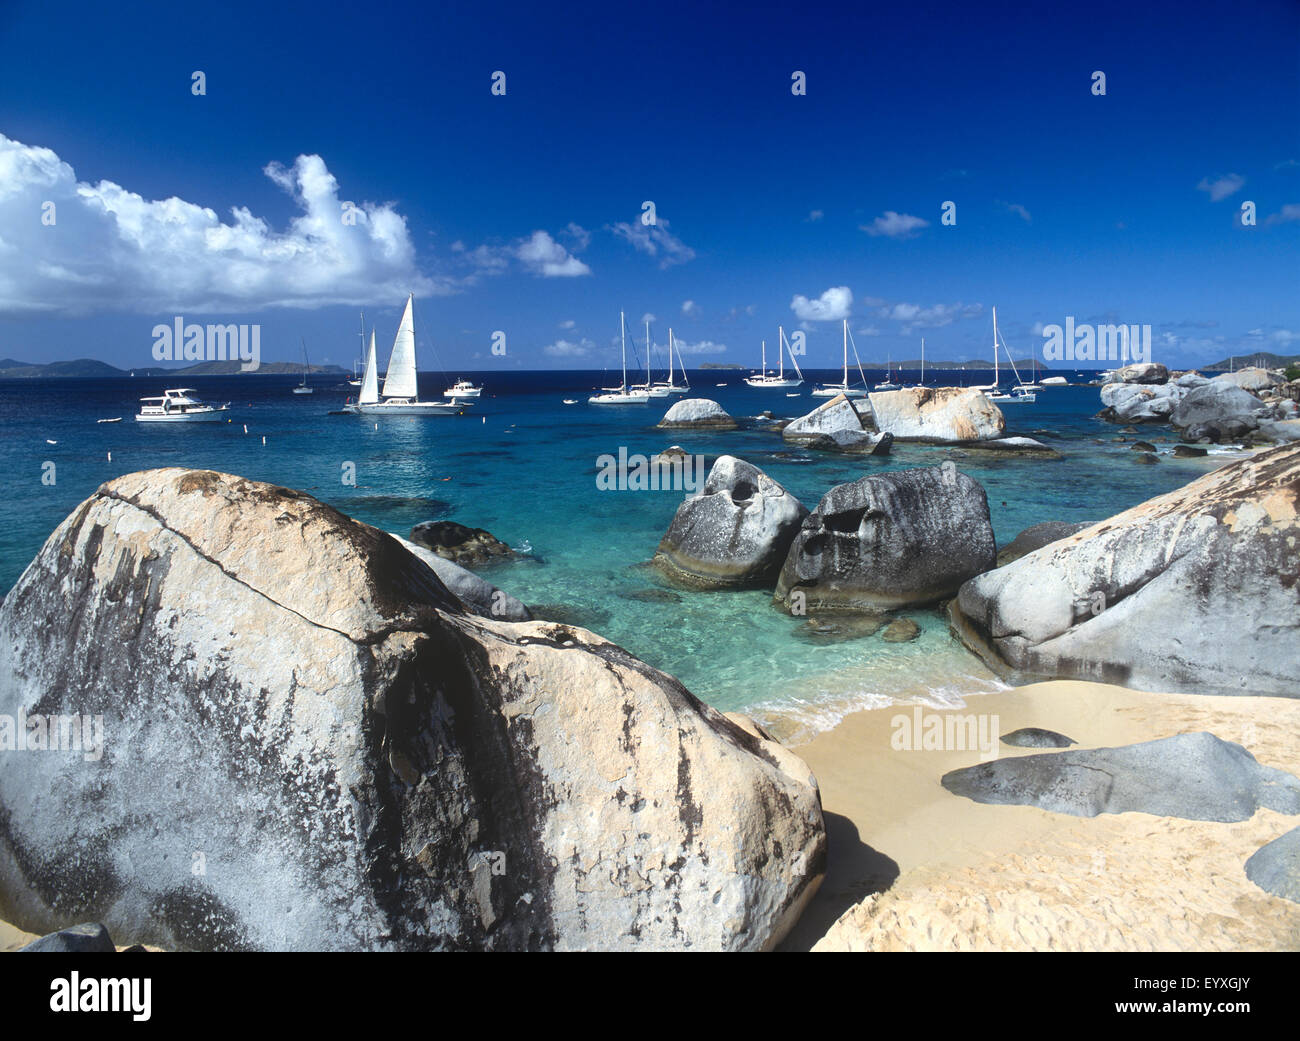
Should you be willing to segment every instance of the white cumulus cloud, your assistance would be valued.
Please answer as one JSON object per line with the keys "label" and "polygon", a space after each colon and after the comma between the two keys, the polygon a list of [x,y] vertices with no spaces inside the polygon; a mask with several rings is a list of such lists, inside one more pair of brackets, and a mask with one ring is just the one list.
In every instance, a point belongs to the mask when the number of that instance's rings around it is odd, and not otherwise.
{"label": "white cumulus cloud", "polygon": [[1217,178],[1212,181],[1204,177],[1197,186],[1198,190],[1207,192],[1210,196],[1211,201],[1219,201],[1237,192],[1245,184],[1245,179],[1239,175],[1230,173]]}
{"label": "white cumulus cloud", "polygon": [[619,222],[609,226],[613,233],[628,242],[638,251],[659,259],[659,267],[663,269],[695,259],[695,251],[670,232],[668,219],[660,217],[654,225],[644,225],[639,220],[635,223]]}
{"label": "white cumulus cloud", "polygon": [[586,264],[574,256],[544,230],[537,230],[528,238],[522,241],[515,249],[515,255],[530,272],[541,277],[576,277],[590,274],[591,270]]}
{"label": "white cumulus cloud", "polygon": [[845,286],[829,288],[818,298],[814,300],[799,294],[792,297],[791,308],[798,317],[806,321],[836,321],[845,318],[849,315],[853,297],[849,288]]}
{"label": "white cumulus cloud", "polygon": [[929,226],[929,222],[917,216],[906,214],[901,214],[888,209],[882,216],[878,217],[869,225],[861,225],[860,229],[873,236],[882,236],[901,239],[911,237],[921,229]]}

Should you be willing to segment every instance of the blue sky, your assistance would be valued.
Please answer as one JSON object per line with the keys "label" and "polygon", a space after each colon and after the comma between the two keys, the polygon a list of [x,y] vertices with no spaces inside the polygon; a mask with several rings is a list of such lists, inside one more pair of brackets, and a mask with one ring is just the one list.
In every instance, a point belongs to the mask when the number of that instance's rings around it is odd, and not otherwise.
{"label": "blue sky", "polygon": [[[385,4],[57,5],[17,2],[0,7],[0,355],[38,362],[92,356],[123,366],[151,364],[152,326],[173,320],[261,323],[264,359],[296,360],[304,336],[315,360],[351,365],[363,307],[386,354],[406,292],[415,291],[422,368],[599,368],[617,363],[618,312],[654,315],[657,343],[672,325],[688,360],[757,364],[760,338],[774,342],[777,324],[806,330],[810,366],[838,364],[840,315],[847,312],[864,361],[917,356],[922,335],[930,358],[989,357],[991,304],[1017,357],[1040,351],[1042,324],[1111,321],[1153,326],[1153,359],[1180,367],[1259,350],[1300,351],[1300,3],[1263,0],[1230,9],[1207,3],[784,5],[765,10],[713,5]],[[507,333],[506,357],[491,356],[493,331]],[[362,219],[345,228],[342,203],[354,202]],[[1241,203],[1255,204],[1257,225],[1241,226]],[[643,201],[654,201],[658,225],[641,224]],[[490,93],[494,71],[506,73],[506,96]],[[1093,70],[1106,73],[1106,96],[1092,94]],[[794,71],[806,73],[807,95],[791,94]],[[946,200],[956,203],[956,225],[939,222]],[[56,202],[55,224],[41,224],[43,202]],[[193,71],[206,74],[206,95],[192,93]]]}

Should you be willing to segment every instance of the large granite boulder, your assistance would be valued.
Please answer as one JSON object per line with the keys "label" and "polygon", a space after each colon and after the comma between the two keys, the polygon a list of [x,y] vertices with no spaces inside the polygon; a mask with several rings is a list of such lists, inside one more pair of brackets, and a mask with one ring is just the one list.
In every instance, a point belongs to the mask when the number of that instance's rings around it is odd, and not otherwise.
{"label": "large granite boulder", "polygon": [[694,588],[713,589],[772,585],[808,511],[794,496],[752,464],[728,454],[716,460],[700,493],[682,502],[656,552],[653,562],[670,577]]}
{"label": "large granite boulder", "polygon": [[681,399],[673,404],[657,426],[666,429],[694,429],[733,430],[737,428],[737,423],[718,403],[709,399],[695,398]]}
{"label": "large granite boulder", "polygon": [[1113,373],[1112,380],[1117,383],[1136,384],[1164,384],[1169,380],[1170,374],[1166,366],[1155,363],[1134,363],[1120,368]]}
{"label": "large granite boulder", "polygon": [[530,621],[532,616],[522,602],[468,570],[428,549],[393,534],[400,544],[431,569],[445,586],[475,614],[510,621]]}
{"label": "large granite boulder", "polygon": [[1178,490],[1153,499],[966,583],[949,608],[955,630],[993,667],[1020,682],[1056,678],[1096,679],[1146,690],[1299,697],[1300,643],[1295,634],[1300,612],[1300,445],[1279,446],[1212,472]]}
{"label": "large granite boulder", "polygon": [[1232,372],[1220,374],[1214,378],[1213,382],[1230,384],[1252,392],[1262,392],[1283,386],[1287,382],[1284,377],[1259,367],[1249,367]]}
{"label": "large granite boulder", "polygon": [[803,606],[808,612],[875,611],[932,603],[952,595],[968,578],[994,567],[996,552],[985,492],[979,484],[947,462],[941,467],[907,470],[870,476],[832,488],[804,522],[790,549],[776,588],[776,599],[788,608]]}
{"label": "large granite boulder", "polygon": [[1172,382],[1155,385],[1117,382],[1104,385],[1100,392],[1101,401],[1105,407],[1100,416],[1104,419],[1114,423],[1157,422],[1166,422],[1178,404],[1189,391],[1184,387]]}
{"label": "large granite boulder", "polygon": [[865,430],[862,419],[850,400],[841,394],[825,402],[809,413],[787,424],[782,431],[783,439],[791,443],[806,444],[815,442],[823,437],[847,430],[855,435]]}
{"label": "large granite boulder", "polygon": [[587,631],[549,622],[512,623],[474,616],[397,541],[300,493],[214,472],[171,469],[128,475],[109,482],[60,524],[0,607],[0,715],[33,721],[58,715],[101,720],[97,749],[0,753],[0,916],[28,931],[45,932],[71,921],[100,920],[119,942],[197,949],[761,949],[776,943],[821,879],[826,838],[815,780],[794,754],[737,727],[667,676]]}
{"label": "large granite boulder", "polygon": [[892,391],[871,393],[868,398],[876,429],[893,434],[895,440],[940,443],[983,441],[999,438],[1005,433],[1005,418],[1000,409],[980,391],[967,388],[940,388],[918,387]]}
{"label": "large granite boulder", "polygon": [[1217,443],[1235,440],[1256,429],[1260,423],[1258,413],[1266,407],[1257,397],[1230,381],[1222,382],[1217,378],[1204,385],[1190,390],[1170,413],[1170,422],[1186,441],[1193,442],[1206,438]]}
{"label": "large granite boulder", "polygon": [[1122,747],[1075,750],[1002,759],[948,772],[940,779],[944,789],[985,804],[1026,805],[1082,817],[1131,812],[1195,820],[1237,822],[1249,819],[1262,807],[1286,814],[1300,814],[1300,779],[1281,770],[1259,764],[1247,749],[1206,732],[1193,732]]}

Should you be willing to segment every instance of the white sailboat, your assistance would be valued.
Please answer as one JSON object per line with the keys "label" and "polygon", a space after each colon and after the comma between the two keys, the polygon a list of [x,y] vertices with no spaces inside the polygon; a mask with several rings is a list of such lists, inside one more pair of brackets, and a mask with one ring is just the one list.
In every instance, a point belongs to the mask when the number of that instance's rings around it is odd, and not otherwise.
{"label": "white sailboat", "polygon": [[1000,386],[999,357],[997,325],[997,310],[995,304],[992,309],[993,321],[993,349],[995,365],[993,382],[988,385],[974,385],[970,388],[984,392],[990,400],[1010,400],[1010,396],[1001,391]]}
{"label": "white sailboat", "polygon": [[887,380],[875,385],[874,390],[880,392],[896,390],[902,389],[901,385],[893,381],[892,368],[892,356],[887,354]]}
{"label": "white sailboat", "polygon": [[[998,331],[996,306],[993,306],[993,345],[995,365],[994,380],[993,384],[985,386],[976,386],[972,389],[981,390],[990,401],[1002,403],[1034,403],[1036,399],[1035,388],[1023,383],[1020,379],[1009,350],[1001,340]],[[1010,393],[1000,389],[999,349],[1006,350],[1016,383]]]}
{"label": "white sailboat", "polygon": [[294,388],[292,392],[296,395],[309,395],[313,393],[313,389],[307,383],[307,374],[310,369],[306,346],[305,345],[305,339],[301,339],[304,357],[304,368],[302,378],[300,385]]}
{"label": "white sailboat", "polygon": [[852,388],[848,382],[847,355],[848,351],[849,335],[846,318],[843,322],[844,356],[844,363],[843,382],[839,384],[825,384],[812,391],[813,396],[826,397],[834,397],[841,394],[847,397],[865,397],[868,393],[865,377],[861,369],[860,359],[857,359],[856,345],[854,344],[855,358],[858,362],[859,373],[862,378],[862,384]]}
{"label": "white sailboat", "polygon": [[[778,374],[770,374],[766,368],[765,341],[762,341],[761,354],[762,369],[759,374],[744,378],[746,384],[757,389],[790,388],[801,386],[804,381],[796,359],[784,336],[783,326],[779,326],[778,356],[779,364]],[[788,352],[798,378],[787,378],[784,374],[784,356]]]}
{"label": "white sailboat", "polygon": [[618,388],[601,388],[605,392],[589,397],[589,403],[604,405],[643,404],[649,402],[649,394],[643,390],[629,388],[627,384],[625,315],[621,310],[620,319],[622,362],[622,382]]}
{"label": "white sailboat", "polygon": [[[664,383],[654,383],[651,378],[651,344],[649,324],[648,318],[645,324],[646,330],[646,379],[645,383],[631,387],[632,393],[644,393],[649,397],[667,397],[670,392],[668,385]],[[670,369],[671,367],[671,353],[670,355]]]}
{"label": "white sailboat", "polygon": [[416,344],[413,317],[413,293],[408,299],[396,336],[388,364],[382,394],[379,394],[374,335],[372,330],[366,368],[358,400],[350,411],[371,415],[411,415],[442,416],[463,414],[465,405],[454,400],[449,402],[420,401],[418,397]]}
{"label": "white sailboat", "polygon": [[684,364],[681,360],[680,354],[677,350],[677,360],[682,369],[684,384],[680,386],[675,383],[673,364],[673,356],[676,349],[673,331],[671,326],[668,331],[669,341],[668,347],[669,363],[669,376],[667,384],[663,382],[652,384],[650,393],[654,396],[661,397],[689,392],[689,383]]}

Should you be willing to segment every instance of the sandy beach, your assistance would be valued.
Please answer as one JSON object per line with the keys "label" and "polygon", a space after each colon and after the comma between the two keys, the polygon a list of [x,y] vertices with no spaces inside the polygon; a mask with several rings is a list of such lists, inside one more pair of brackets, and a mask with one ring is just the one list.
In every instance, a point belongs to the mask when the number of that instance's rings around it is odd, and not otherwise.
{"label": "sandy beach", "polygon": [[[1202,822],[1132,813],[1082,818],[1021,806],[982,805],[947,792],[939,782],[945,772],[980,762],[980,751],[895,751],[891,746],[893,718],[913,712],[908,705],[851,714],[834,728],[795,748],[820,781],[831,847],[828,874],[804,917],[782,946],[786,950],[1251,950],[1300,948],[1300,906],[1264,893],[1246,878],[1242,864],[1261,846],[1296,826],[1296,819],[1264,809],[1240,824]],[[1054,730],[1078,741],[1078,748],[1117,746],[1202,730],[1245,746],[1261,763],[1300,774],[1300,700],[1145,693],[1097,683],[1057,681],[974,697],[956,714],[996,715],[998,735],[1028,726]],[[999,756],[1041,753],[1002,745]]]}

